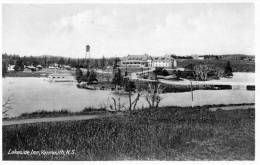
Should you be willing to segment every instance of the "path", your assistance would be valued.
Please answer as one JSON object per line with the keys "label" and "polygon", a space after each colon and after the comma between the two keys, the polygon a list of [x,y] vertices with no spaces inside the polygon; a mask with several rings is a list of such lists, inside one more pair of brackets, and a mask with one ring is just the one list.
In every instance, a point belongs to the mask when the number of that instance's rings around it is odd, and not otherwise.
{"label": "path", "polygon": [[15,120],[3,121],[2,124],[4,126],[10,125],[23,124],[35,123],[50,122],[68,121],[87,120],[93,119],[107,117],[112,115],[83,115],[69,116],[55,117],[43,118],[39,118],[23,119]]}
{"label": "path", "polygon": [[231,110],[240,109],[244,109],[255,108],[255,105],[240,105],[236,106],[232,106],[220,107],[215,107],[209,108],[210,111],[223,110]]}

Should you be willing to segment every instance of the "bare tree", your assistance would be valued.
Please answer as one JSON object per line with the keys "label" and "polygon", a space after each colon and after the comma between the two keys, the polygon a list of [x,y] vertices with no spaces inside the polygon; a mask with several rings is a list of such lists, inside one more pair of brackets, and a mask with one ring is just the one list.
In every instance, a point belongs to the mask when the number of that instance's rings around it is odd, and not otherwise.
{"label": "bare tree", "polygon": [[215,74],[216,76],[220,76],[221,74],[220,70],[218,69],[216,69],[216,67],[212,65],[198,65],[194,66],[194,74],[195,80],[202,81],[207,81],[208,79],[208,74],[211,72]]}
{"label": "bare tree", "polygon": [[136,110],[136,106],[138,101],[139,101],[141,94],[142,93],[138,92],[137,95],[132,104],[133,107],[132,110]]}
{"label": "bare tree", "polygon": [[126,110],[126,107],[124,103],[121,103],[120,97],[119,97],[116,99],[115,97],[111,97],[111,99],[113,103],[111,104],[110,102],[109,106],[108,106],[111,111],[122,111]]}
{"label": "bare tree", "polygon": [[129,108],[128,106],[129,111],[131,111],[136,110],[136,106],[139,100],[141,95],[140,91],[138,91],[136,96],[135,99],[134,98],[132,102],[132,92],[130,91],[128,92],[129,104]]}
{"label": "bare tree", "polygon": [[147,102],[148,103],[150,108],[155,108],[153,107],[157,108],[158,107],[160,102],[161,102],[162,98],[160,95],[162,92],[161,84],[157,81],[158,82],[152,82],[148,84],[148,90],[144,92],[144,95]]}
{"label": "bare tree", "polygon": [[12,104],[12,100],[11,96],[8,96],[6,101],[2,104],[2,108],[3,108],[2,114],[4,117],[8,117],[8,112],[12,109],[11,102]]}

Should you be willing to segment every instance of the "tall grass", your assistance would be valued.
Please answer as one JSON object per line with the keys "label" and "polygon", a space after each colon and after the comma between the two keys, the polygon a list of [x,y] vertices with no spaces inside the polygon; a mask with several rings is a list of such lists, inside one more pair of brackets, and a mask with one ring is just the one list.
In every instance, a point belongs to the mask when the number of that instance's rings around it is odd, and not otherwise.
{"label": "tall grass", "polygon": [[[219,111],[212,112],[202,108],[195,108],[165,107],[157,109],[145,109],[133,112],[129,114],[121,116],[83,121],[57,122],[7,126],[3,126],[3,159],[6,160],[254,160],[254,124],[255,114],[254,109],[226,111]],[[75,155],[55,156],[51,155],[45,156],[7,155],[8,149],[25,150],[60,150],[75,149]]]}

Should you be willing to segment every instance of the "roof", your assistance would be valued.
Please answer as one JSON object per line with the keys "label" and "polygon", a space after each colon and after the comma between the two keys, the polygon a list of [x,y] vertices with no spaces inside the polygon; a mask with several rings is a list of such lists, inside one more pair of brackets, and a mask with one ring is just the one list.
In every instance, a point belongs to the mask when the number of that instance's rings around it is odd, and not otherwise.
{"label": "roof", "polygon": [[49,76],[73,76],[71,74],[65,73],[51,73],[53,74],[49,74]]}
{"label": "roof", "polygon": [[149,54],[146,54],[142,55],[129,55],[125,57],[122,58],[122,60],[137,60],[146,61],[152,58],[150,57],[152,56],[147,55]]}
{"label": "roof", "polygon": [[151,58],[154,60],[152,61],[168,61],[174,59],[169,56],[158,56],[156,57]]}

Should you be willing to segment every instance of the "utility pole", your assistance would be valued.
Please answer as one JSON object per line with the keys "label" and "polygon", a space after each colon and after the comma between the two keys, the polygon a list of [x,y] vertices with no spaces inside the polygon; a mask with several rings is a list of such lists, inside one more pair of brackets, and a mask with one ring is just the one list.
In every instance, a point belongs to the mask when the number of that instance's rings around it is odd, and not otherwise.
{"label": "utility pole", "polygon": [[191,93],[192,105],[192,109],[194,105],[193,104],[194,97],[193,94],[193,88],[192,81],[190,81],[191,85]]}

